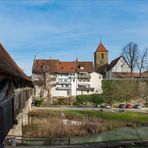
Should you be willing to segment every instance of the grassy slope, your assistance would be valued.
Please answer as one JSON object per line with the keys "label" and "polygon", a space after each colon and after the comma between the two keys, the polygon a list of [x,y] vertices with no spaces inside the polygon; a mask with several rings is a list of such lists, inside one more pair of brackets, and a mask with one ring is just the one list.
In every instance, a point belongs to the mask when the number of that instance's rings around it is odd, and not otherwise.
{"label": "grassy slope", "polygon": [[126,121],[138,123],[148,123],[148,114],[145,113],[131,112],[116,113],[110,112],[91,111],[72,110],[55,110],[57,111],[53,110],[40,110],[36,111],[32,111],[30,114],[30,116],[37,116],[41,117],[52,116],[59,116],[60,118],[60,113],[63,112],[66,114],[63,116],[72,117],[95,117],[108,120],[113,120]]}
{"label": "grassy slope", "polygon": [[134,122],[141,123],[148,123],[148,114],[133,112],[127,112],[119,113],[107,112],[91,111],[81,111],[75,110],[77,111],[67,110],[69,111],[64,111],[65,113],[75,116],[81,116],[96,117],[109,120],[118,120]]}

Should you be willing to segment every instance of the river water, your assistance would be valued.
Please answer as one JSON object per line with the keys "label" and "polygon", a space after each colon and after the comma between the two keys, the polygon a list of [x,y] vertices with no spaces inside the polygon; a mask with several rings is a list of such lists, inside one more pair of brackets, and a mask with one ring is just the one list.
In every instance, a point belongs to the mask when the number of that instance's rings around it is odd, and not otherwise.
{"label": "river water", "polygon": [[77,144],[88,143],[103,142],[112,141],[116,141],[133,140],[137,139],[142,140],[148,140],[148,126],[144,126],[146,127],[133,128],[129,128],[127,127],[119,128],[114,130],[98,133],[98,134],[85,137],[71,137],[70,143],[73,144]]}
{"label": "river water", "polygon": [[[70,137],[70,144],[78,144],[91,143],[108,142],[115,141],[138,140],[148,140],[148,126],[142,126],[144,127],[133,128],[127,127],[119,128],[109,131],[102,132],[97,134],[84,137],[79,137],[81,136],[75,137]],[[45,141],[47,142],[43,141],[46,139],[44,138],[30,138],[29,137],[25,140],[23,140],[24,145],[25,144],[34,145],[47,145],[49,144],[49,140]],[[59,143],[67,144],[69,144],[68,143],[67,139],[65,142],[64,138],[57,138],[52,140],[50,144],[57,145],[61,144]],[[47,139],[49,139],[50,138],[46,138]]]}

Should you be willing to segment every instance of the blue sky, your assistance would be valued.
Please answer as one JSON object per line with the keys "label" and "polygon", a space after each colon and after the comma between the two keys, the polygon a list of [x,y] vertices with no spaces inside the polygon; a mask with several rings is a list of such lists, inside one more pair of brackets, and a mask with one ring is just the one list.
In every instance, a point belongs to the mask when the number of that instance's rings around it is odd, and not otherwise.
{"label": "blue sky", "polygon": [[39,58],[54,58],[62,60],[73,60],[77,57],[81,60],[93,61],[93,54],[97,47],[100,41],[100,34],[102,37],[102,42],[109,51],[109,61],[117,57],[121,54],[122,47],[130,41],[133,41],[138,43],[140,49],[148,47],[148,0],[76,0],[12,0],[0,0],[0,41],[17,63],[26,73],[30,75],[34,56],[35,55]]}

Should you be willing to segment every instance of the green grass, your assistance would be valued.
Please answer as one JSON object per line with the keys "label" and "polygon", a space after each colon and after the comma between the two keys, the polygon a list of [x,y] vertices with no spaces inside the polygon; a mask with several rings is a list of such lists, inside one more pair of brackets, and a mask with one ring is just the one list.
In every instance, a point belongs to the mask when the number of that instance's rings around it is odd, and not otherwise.
{"label": "green grass", "polygon": [[35,111],[32,111],[30,114],[30,116],[47,117],[45,116],[51,117],[56,116],[60,117],[62,115],[59,113],[64,112],[65,115],[63,116],[67,117],[76,118],[76,117],[80,118],[87,117],[94,117],[102,119],[110,120],[114,120],[130,122],[137,123],[147,123],[148,125],[148,114],[144,113],[134,112],[125,112],[119,113],[109,112],[93,111],[86,111],[82,110],[84,111],[78,110],[39,110]]}
{"label": "green grass", "polygon": [[77,116],[81,117],[85,116],[86,118],[86,116],[91,117],[95,117],[104,119],[109,120],[114,120],[127,121],[139,123],[148,123],[148,114],[135,112],[128,112],[118,113],[108,112],[92,111],[87,111],[73,110],[75,111],[71,110],[66,110],[68,111],[64,111],[65,113],[73,116]]}

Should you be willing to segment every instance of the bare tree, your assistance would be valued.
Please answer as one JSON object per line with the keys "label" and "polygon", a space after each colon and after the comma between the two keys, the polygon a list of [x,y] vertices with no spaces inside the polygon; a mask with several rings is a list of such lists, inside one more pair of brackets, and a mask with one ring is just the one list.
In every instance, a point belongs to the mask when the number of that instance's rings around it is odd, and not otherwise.
{"label": "bare tree", "polygon": [[137,66],[139,70],[140,78],[142,75],[143,68],[144,69],[148,67],[146,67],[148,64],[148,50],[146,47],[146,49],[142,51],[141,56],[140,54],[139,58],[137,62]]}
{"label": "bare tree", "polygon": [[40,96],[41,97],[45,98],[44,97],[44,93],[47,92],[46,98],[48,99],[46,100],[48,105],[51,104],[51,86],[50,82],[51,82],[50,74],[45,72],[44,71],[39,80],[41,82],[40,89],[41,87]]}
{"label": "bare tree", "polygon": [[138,59],[139,55],[138,45],[137,44],[133,42],[129,42],[126,46],[123,47],[122,51],[122,55],[127,62],[129,66],[130,70],[130,74],[131,72],[130,76],[132,77],[133,70],[135,69]]}

